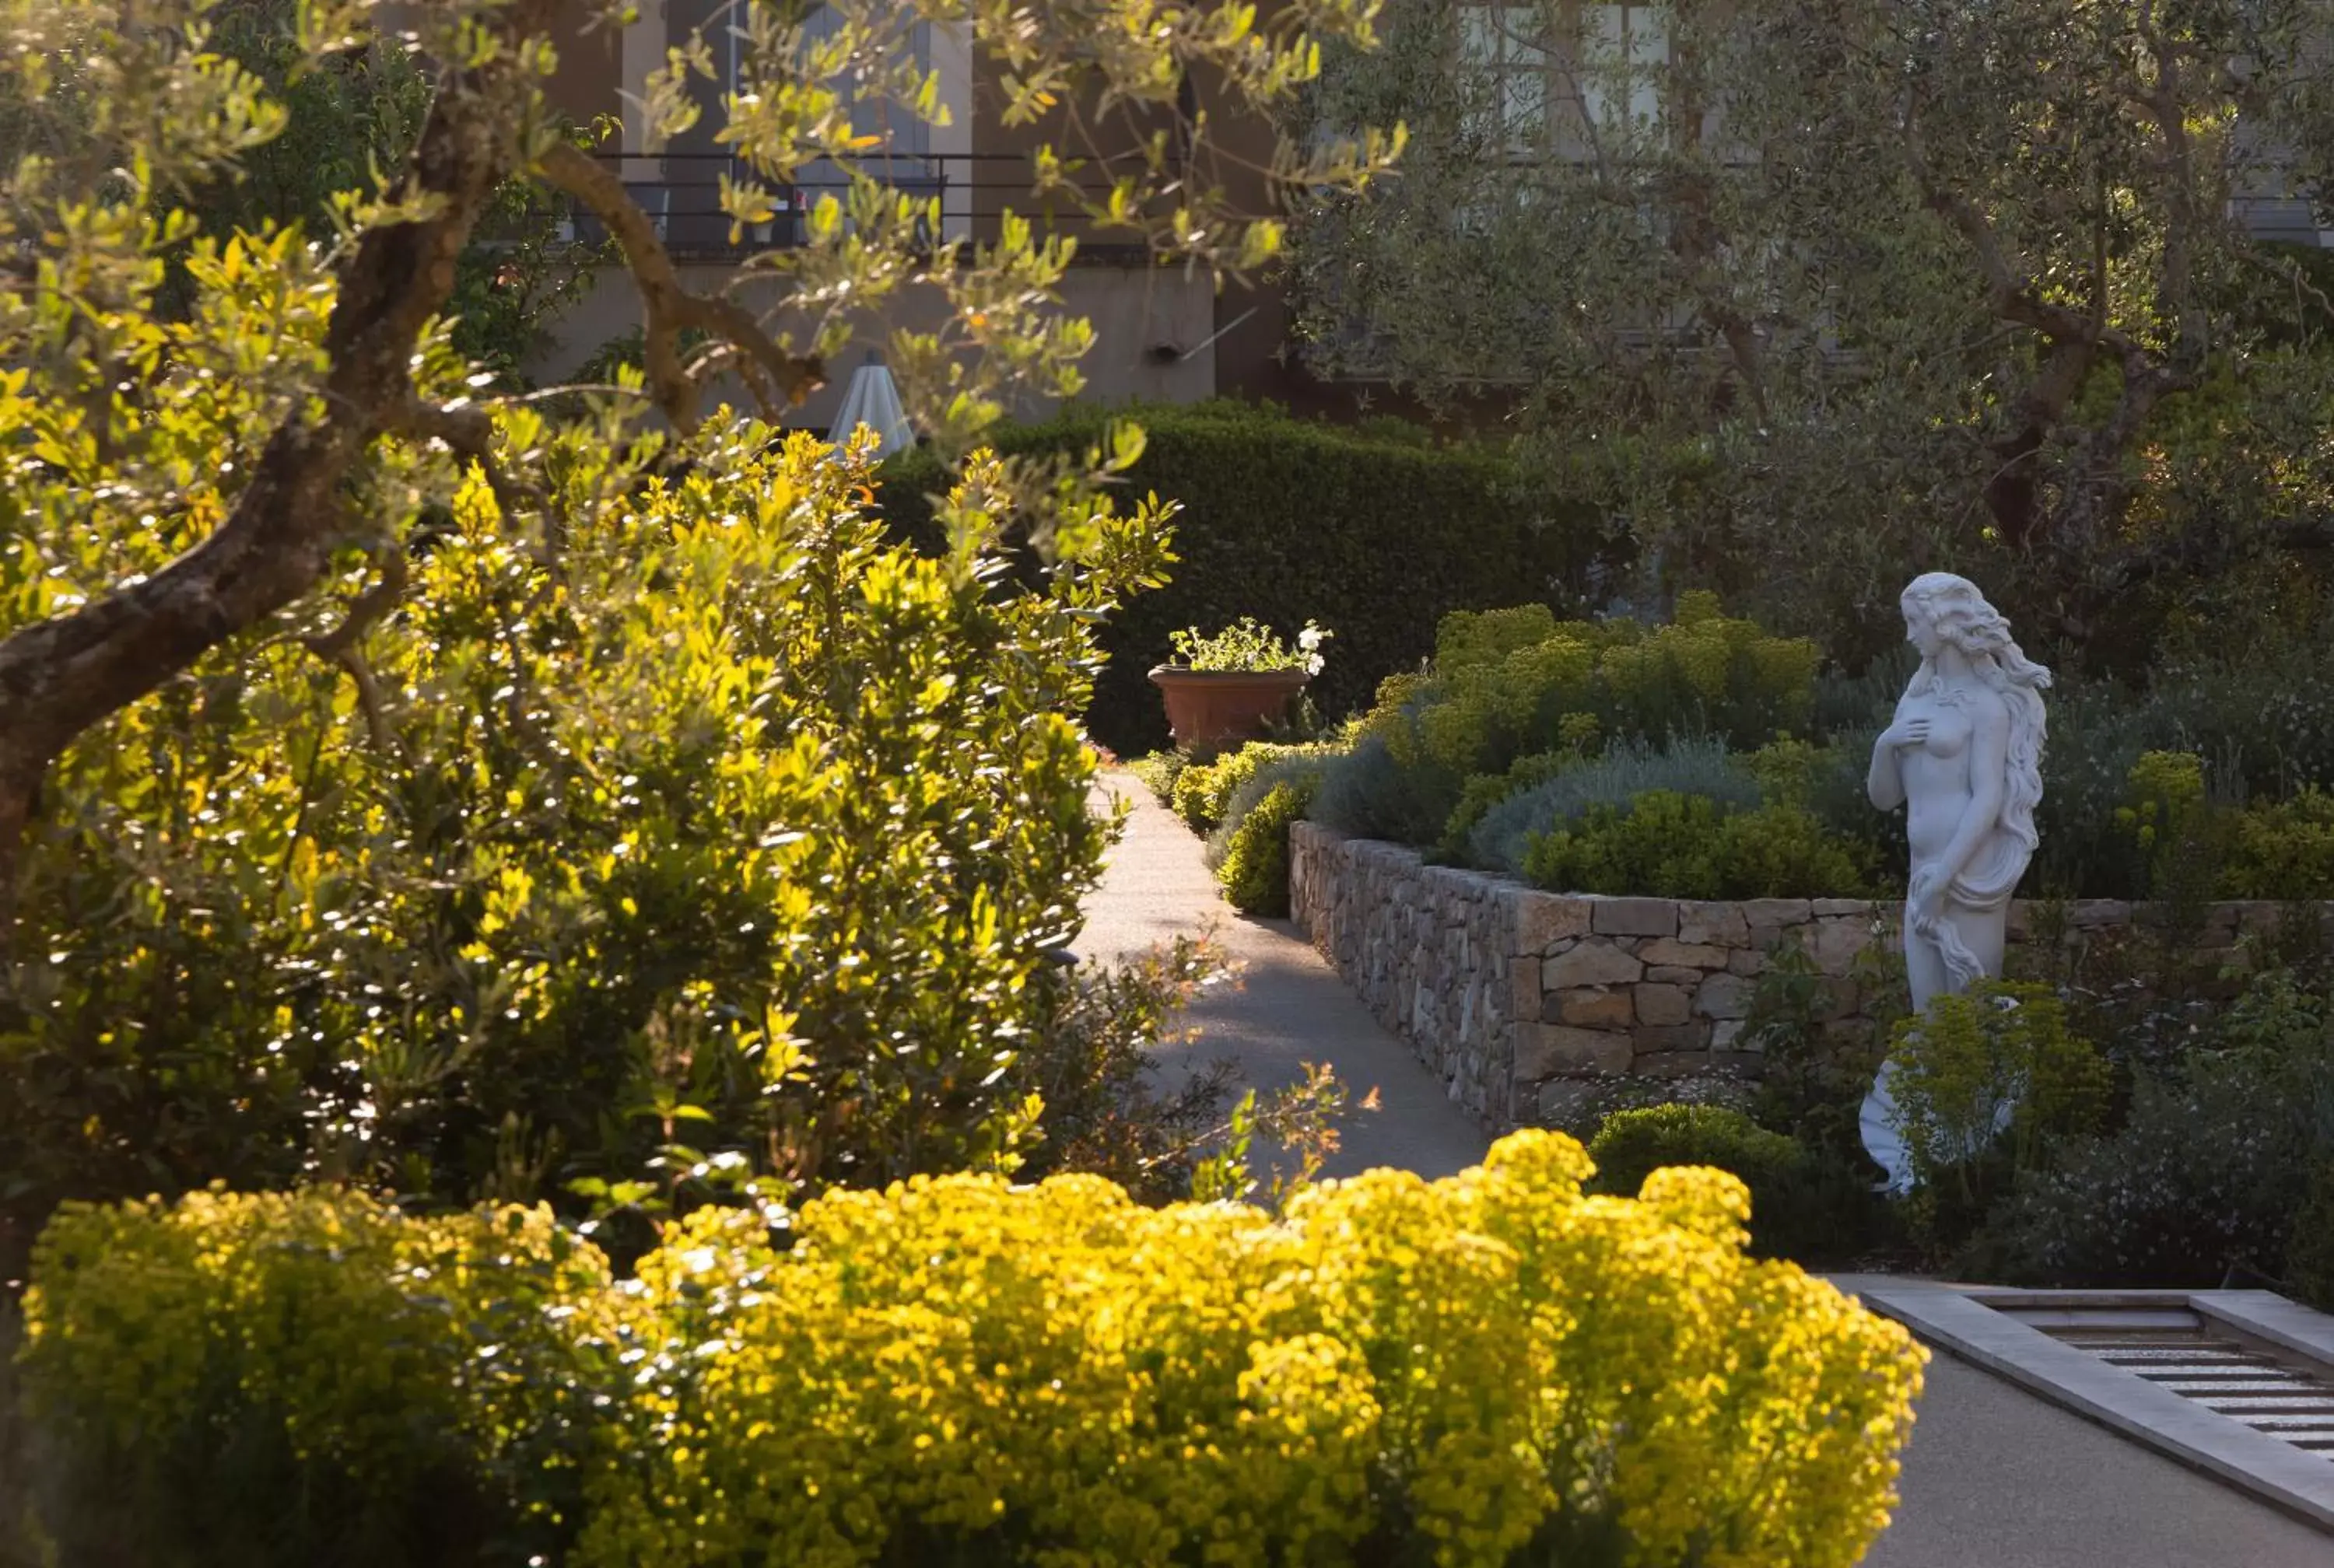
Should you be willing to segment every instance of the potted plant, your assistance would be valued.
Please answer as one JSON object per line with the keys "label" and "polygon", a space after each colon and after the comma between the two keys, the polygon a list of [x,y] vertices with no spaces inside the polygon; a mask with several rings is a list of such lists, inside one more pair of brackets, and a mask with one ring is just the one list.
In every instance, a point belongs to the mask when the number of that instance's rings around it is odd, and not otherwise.
{"label": "potted plant", "polygon": [[1318,649],[1332,635],[1308,620],[1291,645],[1251,617],[1246,617],[1214,636],[1202,636],[1196,627],[1171,633],[1173,659],[1150,671],[1150,679],[1162,689],[1175,745],[1188,754],[1204,758],[1231,745],[1259,737],[1268,725],[1281,718],[1324,662]]}

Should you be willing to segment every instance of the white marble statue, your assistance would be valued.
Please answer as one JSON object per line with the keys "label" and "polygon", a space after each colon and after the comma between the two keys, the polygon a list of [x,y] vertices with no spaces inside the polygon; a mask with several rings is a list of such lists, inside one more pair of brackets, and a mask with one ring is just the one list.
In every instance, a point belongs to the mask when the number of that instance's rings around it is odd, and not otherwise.
{"label": "white marble statue", "polygon": [[[1866,786],[1873,803],[1885,812],[1907,807],[1911,861],[1903,935],[1913,1007],[1922,1012],[1933,997],[2001,974],[2009,903],[2039,841],[2032,818],[2041,794],[2040,763],[2046,733],[2040,690],[2051,683],[2049,670],[2022,656],[2004,619],[1970,581],[1936,572],[1914,580],[1900,598],[1908,638],[1923,659],[1896,707],[1894,722],[1875,742]],[[1884,1063],[1860,1115],[1863,1141],[1898,1192],[1913,1185],[1910,1158],[1895,1121],[1891,1063]]]}

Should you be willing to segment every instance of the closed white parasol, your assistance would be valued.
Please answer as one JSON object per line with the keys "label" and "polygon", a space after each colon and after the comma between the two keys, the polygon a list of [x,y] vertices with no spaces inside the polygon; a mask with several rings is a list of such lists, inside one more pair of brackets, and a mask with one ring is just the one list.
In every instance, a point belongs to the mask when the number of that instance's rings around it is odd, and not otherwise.
{"label": "closed white parasol", "polygon": [[840,445],[849,440],[860,425],[865,424],[876,433],[879,442],[878,457],[887,457],[913,444],[913,436],[889,370],[871,356],[869,361],[854,371],[830,430],[830,439]]}

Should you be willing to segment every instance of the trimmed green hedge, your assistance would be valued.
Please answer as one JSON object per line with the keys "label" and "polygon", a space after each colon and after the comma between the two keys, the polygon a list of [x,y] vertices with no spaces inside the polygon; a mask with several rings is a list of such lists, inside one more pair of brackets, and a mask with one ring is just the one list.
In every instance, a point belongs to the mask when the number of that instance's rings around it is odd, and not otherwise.
{"label": "trimmed green hedge", "polygon": [[[1114,417],[1139,421],[1149,439],[1128,486],[1180,501],[1171,584],[1132,600],[1103,630],[1108,658],[1087,718],[1095,738],[1124,755],[1166,745],[1163,708],[1146,672],[1167,656],[1169,632],[1193,624],[1210,631],[1247,613],[1288,634],[1313,618],[1336,634],[1311,696],[1323,713],[1336,715],[1366,706],[1383,676],[1414,667],[1433,651],[1436,625],[1445,612],[1538,602],[1573,606],[1597,563],[1619,555],[1596,509],[1530,496],[1505,457],[1489,448],[1436,446],[1381,432],[1300,420],[1268,406],[1225,403],[1074,410],[1049,423],[1000,428],[992,444],[1008,457],[1084,449]],[[946,484],[940,461],[919,450],[886,464],[882,505],[889,520],[913,540],[932,540],[929,496]]]}

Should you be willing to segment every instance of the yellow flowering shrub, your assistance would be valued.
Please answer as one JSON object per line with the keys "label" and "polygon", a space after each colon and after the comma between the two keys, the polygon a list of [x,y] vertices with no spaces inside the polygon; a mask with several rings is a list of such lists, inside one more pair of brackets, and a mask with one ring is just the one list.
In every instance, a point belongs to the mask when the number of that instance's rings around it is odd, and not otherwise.
{"label": "yellow flowering shrub", "polygon": [[1582,1197],[1587,1158],[1562,1135],[1529,1131],[1501,1140],[1482,1168],[1440,1183],[1387,1170],[1302,1193],[1281,1221],[1229,1204],[1136,1207],[1105,1182],[1070,1177],[1017,1190],[994,1177],[947,1177],[818,1200],[802,1215],[797,1247],[783,1257],[739,1246],[732,1219],[700,1216],[643,1270],[645,1320],[691,1324],[656,1352],[671,1373],[631,1453],[602,1472],[580,1557],[598,1563],[694,1564],[752,1547],[771,1561],[839,1565],[898,1561],[904,1544],[992,1536],[990,1561],[1048,1564],[1347,1563],[1395,1531],[1438,1564],[1499,1564],[1563,1545],[1567,1562],[1849,1564],[1884,1524],[1921,1357],[1905,1334],[1791,1267],[1747,1258],[1745,1189],[1715,1170],[1656,1172],[1641,1200]]}
{"label": "yellow flowering shrub", "polygon": [[[753,1561],[814,1568],[914,1562],[1095,1568],[1157,1563],[1701,1564],[1702,1568],[1848,1568],[1885,1524],[1923,1357],[1905,1334],[1792,1267],[1746,1256],[1747,1194],[1737,1179],[1706,1168],[1655,1171],[1636,1198],[1584,1196],[1588,1158],[1563,1135],[1526,1131],[1500,1140],[1481,1167],[1438,1182],[1388,1169],[1303,1191],[1280,1218],[1235,1203],[1139,1207],[1108,1181],[1074,1175],[1018,1188],[994,1175],[919,1178],[882,1191],[836,1191],[805,1206],[783,1250],[756,1216],[708,1208],[674,1226],[624,1284],[530,1215],[413,1221],[357,1198],[190,1198],[177,1207],[74,1212],[50,1234],[30,1321],[26,1378],[73,1471],[184,1478],[150,1438],[207,1421],[282,1429],[296,1465],[262,1510],[304,1486],[362,1490],[402,1432],[423,1431],[485,1474],[515,1478],[508,1518],[552,1529],[563,1561],[636,1568]],[[492,1354],[470,1327],[508,1294],[513,1272],[538,1282],[517,1363],[547,1371],[553,1392],[480,1378],[476,1366],[514,1353],[498,1323]],[[510,1438],[546,1413],[585,1427],[577,1444],[531,1450]],[[445,1304],[427,1311],[417,1258],[455,1260],[430,1278]],[[549,1483],[523,1467],[541,1453],[565,1466]],[[270,1309],[319,1338],[265,1330]],[[217,1322],[197,1309],[207,1291],[226,1303]]]}
{"label": "yellow flowering shrub", "polygon": [[458,1559],[479,1535],[547,1545],[564,1528],[558,1498],[574,1489],[605,1379],[587,1371],[591,1323],[614,1301],[606,1258],[558,1227],[548,1209],[507,1207],[418,1220],[361,1193],[319,1188],[298,1194],[191,1193],[173,1204],[66,1205],[36,1246],[22,1356],[25,1409],[56,1472],[43,1477],[44,1523],[66,1562],[427,1563]]}

